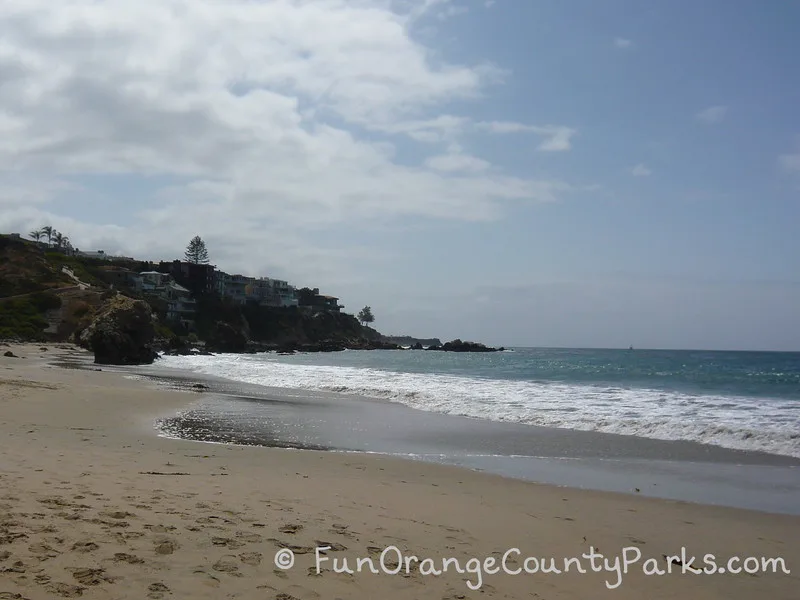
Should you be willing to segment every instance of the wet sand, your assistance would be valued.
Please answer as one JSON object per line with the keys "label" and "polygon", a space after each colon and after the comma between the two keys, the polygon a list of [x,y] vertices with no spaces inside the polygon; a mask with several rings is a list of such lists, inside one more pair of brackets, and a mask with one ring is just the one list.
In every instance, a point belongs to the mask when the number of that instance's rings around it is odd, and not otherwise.
{"label": "wet sand", "polygon": [[764,453],[735,450],[691,442],[667,441],[587,431],[575,431],[474,419],[417,410],[395,403],[341,394],[269,388],[205,376],[196,380],[193,374],[155,367],[123,370],[142,373],[155,383],[174,389],[186,389],[200,381],[208,389],[179,416],[165,419],[161,424],[166,433],[175,437],[229,443],[361,453],[365,452],[459,466],[537,482],[599,490],[635,493],[649,496],[800,515],[800,459]]}
{"label": "wet sand", "polygon": [[[0,598],[274,598],[282,600],[328,598],[683,598],[795,598],[800,578],[800,517],[544,485],[446,466],[370,455],[211,444],[157,437],[152,421],[169,417],[209,392],[172,392],[113,373],[57,368],[45,363],[57,351],[15,346],[12,351],[27,358],[0,358],[0,438],[3,442],[0,475]],[[354,569],[357,558],[372,557],[379,566],[379,553],[388,546],[440,565],[445,557],[457,558],[464,567],[470,558],[499,560],[510,550],[509,569],[521,568],[525,556],[554,557],[557,565],[595,549],[612,559],[623,552],[642,555],[615,590],[606,587],[619,579],[615,571],[592,572],[589,558],[580,559],[587,573],[579,573],[573,562],[570,573],[507,574],[483,572],[480,591],[469,588],[480,580],[475,572],[430,574],[428,565],[396,574],[334,573],[329,559],[316,574],[315,550],[328,545],[325,558],[347,559]],[[669,564],[662,555],[680,554],[682,545],[699,557],[712,552],[720,565],[732,556],[782,557],[791,573],[683,574],[676,564],[671,574],[645,576],[641,567],[646,559],[663,571]],[[289,548],[294,554],[294,568],[280,571],[274,564],[275,553]],[[384,561],[389,569],[397,555],[391,550]]]}

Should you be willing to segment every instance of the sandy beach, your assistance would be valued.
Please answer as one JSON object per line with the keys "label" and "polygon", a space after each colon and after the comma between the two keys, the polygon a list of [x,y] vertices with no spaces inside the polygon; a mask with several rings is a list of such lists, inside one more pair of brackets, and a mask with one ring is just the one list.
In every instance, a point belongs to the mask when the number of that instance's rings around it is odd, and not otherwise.
{"label": "sandy beach", "polygon": [[[59,368],[47,363],[57,355],[76,351],[68,347],[17,345],[0,348],[18,357],[0,357],[0,599],[79,597],[104,599],[143,598],[389,599],[534,598],[658,598],[703,599],[796,598],[800,584],[800,517],[534,484],[458,468],[364,455],[209,444],[158,437],[152,425],[155,418],[172,415],[202,392],[171,392],[110,372]],[[698,574],[668,562],[663,556],[680,555],[682,546],[702,570],[704,555],[715,555],[716,567],[748,566],[751,573]],[[356,572],[358,558],[369,558],[380,572],[411,556],[419,558],[396,574],[372,573],[364,559],[359,573],[333,572],[334,560]],[[569,573],[510,573],[553,561],[560,570],[574,557]],[[777,573],[762,571],[761,557],[784,559]],[[621,575],[612,567],[623,556],[640,559]],[[594,572],[592,562],[603,567],[603,559],[583,557],[593,549],[607,559],[609,568]],[[446,573],[434,574],[448,557],[457,560],[465,573],[458,573],[452,561]],[[293,554],[293,568],[278,569],[275,554],[286,560]],[[672,573],[645,575],[643,569],[672,569]]]}

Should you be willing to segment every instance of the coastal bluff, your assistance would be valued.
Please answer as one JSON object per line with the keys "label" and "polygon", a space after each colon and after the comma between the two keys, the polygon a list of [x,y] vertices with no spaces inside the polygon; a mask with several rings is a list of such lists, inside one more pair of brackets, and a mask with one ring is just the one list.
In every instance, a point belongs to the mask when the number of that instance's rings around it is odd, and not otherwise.
{"label": "coastal bluff", "polygon": [[[386,336],[343,311],[338,304],[275,306],[235,301],[222,295],[205,281],[184,280],[182,287],[177,280],[170,290],[181,298],[164,298],[131,284],[131,276],[140,273],[160,275],[154,269],[161,266],[134,259],[104,259],[65,253],[46,243],[28,241],[19,236],[0,235],[0,340],[12,342],[52,342],[73,341],[94,352],[98,364],[150,364],[161,351],[172,354],[280,352],[290,354],[297,352],[332,352],[346,350],[437,350],[459,352],[489,352],[498,350],[473,342],[463,342],[459,339],[444,343],[438,337],[418,338],[406,335]],[[191,307],[191,319],[181,319],[180,314]]]}

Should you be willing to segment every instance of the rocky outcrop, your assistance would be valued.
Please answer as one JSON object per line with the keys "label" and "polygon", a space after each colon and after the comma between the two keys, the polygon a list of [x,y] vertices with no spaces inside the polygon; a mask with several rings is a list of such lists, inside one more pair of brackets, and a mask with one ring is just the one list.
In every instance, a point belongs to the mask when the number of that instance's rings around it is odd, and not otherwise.
{"label": "rocky outcrop", "polygon": [[483,344],[474,342],[466,342],[458,339],[447,342],[440,346],[432,346],[427,348],[426,350],[460,352],[495,352],[504,350],[504,348],[498,348],[488,347]]}
{"label": "rocky outcrop", "polygon": [[443,345],[439,338],[417,338],[410,336],[381,336],[382,341],[399,345],[400,346],[410,346],[413,350],[419,347],[438,346]]}
{"label": "rocky outcrop", "polygon": [[153,347],[155,332],[155,318],[150,307],[146,302],[120,295],[116,295],[103,304],[89,325],[75,334],[75,341],[83,347],[92,351],[95,356],[95,363],[100,364],[130,365],[135,364],[151,364],[158,356]]}
{"label": "rocky outcrop", "polygon": [[232,353],[244,352],[247,348],[248,344],[248,338],[244,329],[223,321],[219,321],[214,326],[209,337],[206,342],[206,349],[211,352]]}

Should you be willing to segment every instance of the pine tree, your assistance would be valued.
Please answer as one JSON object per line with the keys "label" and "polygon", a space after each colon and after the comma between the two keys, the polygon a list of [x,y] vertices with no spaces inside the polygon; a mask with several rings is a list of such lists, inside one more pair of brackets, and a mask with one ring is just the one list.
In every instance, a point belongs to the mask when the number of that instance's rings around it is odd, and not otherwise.
{"label": "pine tree", "polygon": [[195,236],[188,245],[185,253],[185,257],[188,262],[195,264],[209,264],[209,257],[205,242],[198,236]]}

